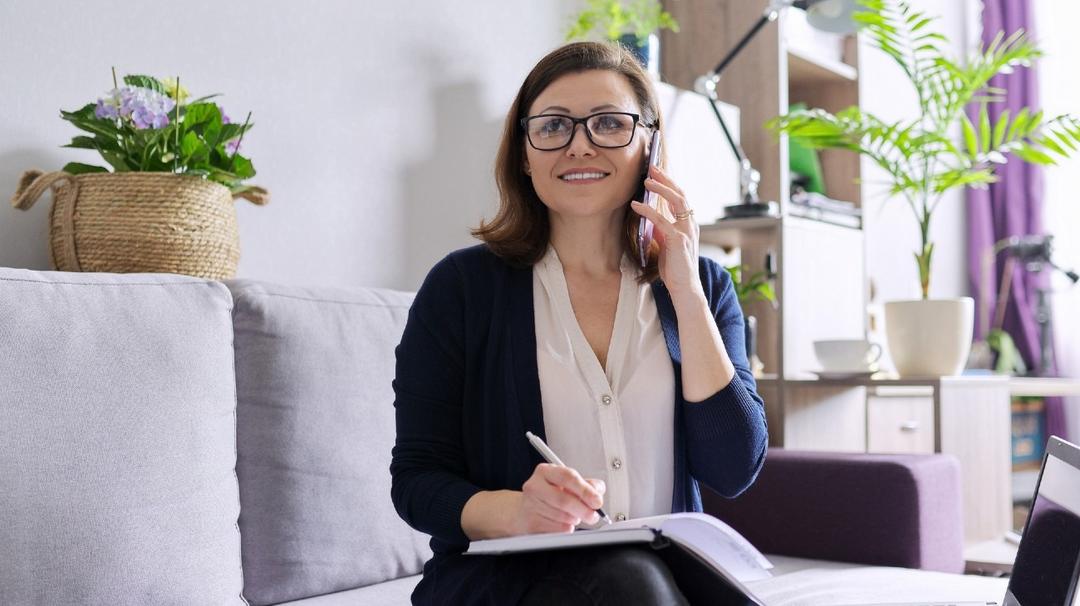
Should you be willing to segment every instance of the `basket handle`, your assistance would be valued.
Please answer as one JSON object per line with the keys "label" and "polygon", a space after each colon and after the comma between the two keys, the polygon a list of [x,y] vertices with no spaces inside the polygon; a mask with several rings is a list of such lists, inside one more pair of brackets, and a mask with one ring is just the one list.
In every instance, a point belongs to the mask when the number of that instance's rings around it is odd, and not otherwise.
{"label": "basket handle", "polygon": [[25,171],[20,178],[15,194],[11,198],[12,205],[18,210],[29,210],[43,193],[55,185],[58,181],[71,179],[71,175],[62,171],[57,171],[46,173],[36,169]]}
{"label": "basket handle", "polygon": [[270,193],[265,188],[257,186],[253,186],[241,192],[233,195],[233,199],[241,198],[245,199],[258,206],[266,205],[270,199]]}

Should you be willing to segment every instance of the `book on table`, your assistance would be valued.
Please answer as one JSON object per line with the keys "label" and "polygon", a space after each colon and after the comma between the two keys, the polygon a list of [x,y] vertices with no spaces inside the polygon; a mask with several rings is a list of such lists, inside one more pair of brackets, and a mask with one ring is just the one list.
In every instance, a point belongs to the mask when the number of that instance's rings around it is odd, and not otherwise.
{"label": "book on table", "polygon": [[667,563],[682,590],[693,603],[705,600],[712,603],[761,605],[744,583],[771,577],[772,564],[748,541],[731,527],[712,516],[701,513],[676,513],[665,515],[626,520],[592,530],[580,529],[571,533],[536,534],[477,541],[471,543],[466,553],[476,555],[494,555],[623,544],[648,545]]}

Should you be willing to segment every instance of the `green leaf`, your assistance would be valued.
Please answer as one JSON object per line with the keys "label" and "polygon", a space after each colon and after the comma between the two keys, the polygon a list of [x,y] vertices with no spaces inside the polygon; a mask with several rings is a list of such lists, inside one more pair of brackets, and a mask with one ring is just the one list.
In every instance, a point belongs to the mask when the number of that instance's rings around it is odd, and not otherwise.
{"label": "green leaf", "polygon": [[231,172],[236,175],[241,179],[245,179],[253,177],[255,174],[255,170],[250,160],[238,154],[232,156],[230,173]]}
{"label": "green leaf", "polygon": [[100,120],[95,116],[96,107],[96,103],[90,103],[73,112],[68,112],[61,109],[61,114],[64,119],[69,120],[75,119],[80,120]]}
{"label": "green leaf", "polygon": [[93,173],[105,173],[109,172],[106,168],[97,166],[74,162],[72,162],[65,165],[61,170],[73,175]]}
{"label": "green leaf", "polygon": [[126,172],[138,168],[138,163],[129,163],[127,158],[123,154],[109,150],[101,150],[99,153],[101,154],[104,160],[112,166],[115,172]]}
{"label": "green leaf", "polygon": [[1067,157],[1068,153],[1050,136],[1045,136],[1037,140],[1038,143],[1061,156]]}
{"label": "green leaf", "polygon": [[185,163],[194,156],[201,150],[205,150],[206,145],[199,137],[196,133],[188,131],[181,139],[180,146],[181,157]]}
{"label": "green leaf", "polygon": [[995,149],[999,148],[1002,144],[1004,140],[1006,131],[1009,121],[1009,109],[1004,109],[998,119],[993,130],[991,147]]}
{"label": "green leaf", "polygon": [[220,122],[221,118],[220,110],[216,104],[212,103],[193,103],[185,106],[182,111],[182,119],[186,128],[190,129],[197,126],[208,124],[215,120]]}
{"label": "green leaf", "polygon": [[158,80],[152,76],[140,75],[128,75],[123,78],[124,83],[130,86],[145,88],[150,89],[162,94],[167,94],[166,87]]}
{"label": "green leaf", "polygon": [[961,124],[963,136],[968,154],[971,158],[976,158],[979,153],[979,147],[976,135],[975,129],[970,120],[966,115],[961,115]]}
{"label": "green leaf", "polygon": [[979,138],[981,145],[980,151],[983,155],[988,152],[990,148],[990,144],[992,140],[991,129],[991,125],[987,105],[982,104],[980,108],[979,117]]}
{"label": "green leaf", "polygon": [[82,136],[77,136],[72,139],[71,143],[61,146],[66,148],[85,149],[90,149],[95,150],[99,147],[96,139],[92,137]]}
{"label": "green leaf", "polygon": [[97,135],[101,135],[108,138],[116,138],[121,132],[112,121],[95,118],[92,117],[88,119],[71,115],[62,115],[62,117],[72,123],[78,129]]}
{"label": "green leaf", "polygon": [[768,301],[775,301],[776,297],[775,292],[772,286],[769,282],[763,282],[757,286],[756,290],[759,296]]}
{"label": "green leaf", "polygon": [[1030,118],[1030,111],[1026,106],[1018,112],[1008,130],[1005,139],[1008,141],[1013,141],[1020,138],[1026,131],[1026,126]]}
{"label": "green leaf", "polygon": [[187,102],[188,105],[201,103],[214,98],[221,96],[221,93],[216,93],[197,98]]}
{"label": "green leaf", "polygon": [[1052,131],[1052,133],[1062,144],[1070,149],[1070,151],[1077,151],[1077,147],[1073,140],[1070,136],[1068,132]]}
{"label": "green leaf", "polygon": [[1053,165],[1055,162],[1052,157],[1032,147],[1024,145],[1012,151],[1015,155],[1026,162],[1042,165]]}

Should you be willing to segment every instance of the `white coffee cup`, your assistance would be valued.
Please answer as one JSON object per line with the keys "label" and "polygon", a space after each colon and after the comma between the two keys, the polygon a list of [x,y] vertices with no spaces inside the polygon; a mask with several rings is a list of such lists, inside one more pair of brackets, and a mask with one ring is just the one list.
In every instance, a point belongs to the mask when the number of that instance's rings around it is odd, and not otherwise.
{"label": "white coffee cup", "polygon": [[876,362],[880,359],[882,352],[881,346],[863,339],[843,339],[841,340],[821,340],[813,342],[815,354],[823,369],[828,372],[868,372],[876,369]]}

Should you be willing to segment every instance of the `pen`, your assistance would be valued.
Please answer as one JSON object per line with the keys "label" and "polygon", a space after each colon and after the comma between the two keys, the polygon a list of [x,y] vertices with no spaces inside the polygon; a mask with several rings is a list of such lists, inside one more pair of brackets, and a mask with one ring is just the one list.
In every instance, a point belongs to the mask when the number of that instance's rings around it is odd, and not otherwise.
{"label": "pen", "polygon": [[[562,467],[567,467],[559,458],[546,444],[543,440],[531,432],[527,431],[526,436],[531,445],[535,448],[548,463]],[[602,521],[608,524],[612,524],[612,520],[603,510],[599,508],[595,510],[599,515]]]}

